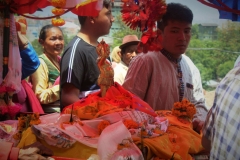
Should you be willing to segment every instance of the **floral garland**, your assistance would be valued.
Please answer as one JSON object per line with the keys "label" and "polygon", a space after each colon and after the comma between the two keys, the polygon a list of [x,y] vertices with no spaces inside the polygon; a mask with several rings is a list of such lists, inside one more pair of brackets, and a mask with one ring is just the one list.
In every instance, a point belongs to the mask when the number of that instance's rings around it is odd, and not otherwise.
{"label": "floral garland", "polygon": [[98,125],[98,128],[99,136],[105,128],[110,125],[111,125],[109,121],[105,120],[101,121]]}
{"label": "floral garland", "polygon": [[126,139],[123,139],[121,143],[118,144],[117,149],[120,150],[124,149],[125,148],[130,148],[132,143],[133,143],[133,140],[130,138]]}
{"label": "floral garland", "polygon": [[174,106],[172,110],[172,115],[179,117],[184,117],[190,119],[188,120],[192,120],[194,115],[196,114],[196,109],[195,105],[190,102],[186,99],[184,99],[180,102],[176,102],[175,101]]}
{"label": "floral garland", "polygon": [[130,119],[125,119],[123,122],[123,123],[126,127],[128,129],[136,129],[140,127],[138,123]]}
{"label": "floral garland", "polygon": [[15,134],[13,136],[14,139],[19,140],[21,139],[23,131],[25,131],[27,128],[33,126],[31,125],[36,125],[41,123],[41,120],[39,118],[39,114],[37,113],[32,113],[34,114],[21,115],[18,119],[18,127],[17,125],[18,132]]}
{"label": "floral garland", "polygon": [[56,15],[59,15],[54,19],[53,17],[52,22],[52,24],[55,26],[61,26],[65,24],[65,20],[61,18],[60,19],[60,15],[64,14],[65,12],[65,10],[63,9],[66,4],[66,0],[52,0],[50,1],[52,5],[52,6],[56,7],[52,9],[52,13]]}
{"label": "floral garland", "polygon": [[159,21],[166,12],[166,5],[165,0],[124,0],[121,12],[122,14],[122,18],[126,25],[130,27],[131,29],[135,30],[139,28],[141,32],[143,32],[141,39],[142,44],[141,45],[143,52],[145,53],[149,51],[158,51],[162,49],[161,43],[162,39],[160,35],[159,37],[158,31],[156,26],[156,22]]}

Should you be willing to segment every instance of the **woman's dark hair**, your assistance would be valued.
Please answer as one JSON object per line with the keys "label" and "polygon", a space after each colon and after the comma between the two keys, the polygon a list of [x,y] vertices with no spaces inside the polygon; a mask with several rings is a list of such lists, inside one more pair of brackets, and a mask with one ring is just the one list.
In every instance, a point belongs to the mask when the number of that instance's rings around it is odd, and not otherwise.
{"label": "woman's dark hair", "polygon": [[[109,8],[110,5],[113,6],[113,1],[111,0],[103,0],[103,7],[108,8]],[[84,24],[86,20],[87,16],[78,16],[78,18],[80,25],[84,25]]]}
{"label": "woman's dark hair", "polygon": [[45,40],[46,38],[46,34],[49,29],[54,28],[58,28],[62,33],[63,35],[63,33],[60,27],[51,25],[50,24],[48,25],[43,26],[39,34],[39,39]]}
{"label": "woman's dark hair", "polygon": [[157,22],[157,26],[160,30],[164,30],[164,29],[167,25],[169,21],[179,21],[183,22],[192,23],[193,18],[193,14],[191,10],[186,6],[179,3],[169,3],[167,6],[167,10],[165,14],[163,16],[161,20]]}

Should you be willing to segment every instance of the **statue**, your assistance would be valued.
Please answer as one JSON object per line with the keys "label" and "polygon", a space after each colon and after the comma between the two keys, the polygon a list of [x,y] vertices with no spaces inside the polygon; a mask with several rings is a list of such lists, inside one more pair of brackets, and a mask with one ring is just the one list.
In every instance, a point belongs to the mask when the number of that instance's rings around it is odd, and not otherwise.
{"label": "statue", "polygon": [[101,92],[101,97],[103,97],[105,96],[108,89],[110,87],[114,84],[114,71],[109,60],[106,59],[109,57],[110,51],[108,44],[107,45],[103,39],[98,45],[97,47],[97,51],[99,58],[98,56],[97,63],[98,67],[100,71],[100,74],[98,80],[98,85],[100,86]]}

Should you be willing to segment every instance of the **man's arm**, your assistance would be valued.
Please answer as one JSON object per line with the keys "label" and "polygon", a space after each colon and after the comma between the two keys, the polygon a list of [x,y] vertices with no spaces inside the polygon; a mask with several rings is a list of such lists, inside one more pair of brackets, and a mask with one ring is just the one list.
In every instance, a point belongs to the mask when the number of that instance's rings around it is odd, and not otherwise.
{"label": "man's arm", "polygon": [[211,149],[211,143],[212,131],[214,123],[212,117],[213,119],[212,112],[212,108],[211,108],[208,113],[206,119],[206,120],[203,126],[202,131],[202,142],[201,142],[203,147],[208,151],[212,150]]}
{"label": "man's arm", "polygon": [[203,147],[208,151],[212,150],[211,149],[211,141],[206,138],[207,137],[202,136],[202,141],[201,142]]}
{"label": "man's arm", "polygon": [[197,112],[194,116],[193,121],[193,128],[196,132],[200,133],[201,131],[208,112],[208,110],[206,106],[205,99],[203,92],[202,84],[201,80],[201,76],[199,71],[197,67],[192,63],[193,64],[192,68],[193,84],[194,88],[193,92],[193,96],[191,100],[192,103],[194,103],[197,110]]}
{"label": "man's arm", "polygon": [[64,107],[74,103],[75,102],[79,100],[79,98],[80,90],[73,85],[74,84],[68,83],[64,83],[66,84],[62,85],[61,92],[61,96],[60,100],[61,102],[61,106]]}

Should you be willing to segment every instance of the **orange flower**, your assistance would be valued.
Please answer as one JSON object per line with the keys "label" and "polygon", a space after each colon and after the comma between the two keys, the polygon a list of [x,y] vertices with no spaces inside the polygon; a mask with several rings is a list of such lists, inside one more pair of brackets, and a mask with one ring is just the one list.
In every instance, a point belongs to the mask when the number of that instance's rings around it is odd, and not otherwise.
{"label": "orange flower", "polygon": [[176,102],[175,104],[174,102],[174,108],[178,109],[177,108],[179,109],[180,107],[181,109],[182,105],[180,102]]}
{"label": "orange flower", "polygon": [[195,104],[193,104],[186,99],[184,99],[180,102],[178,102],[174,103],[174,106],[172,110],[172,115],[179,117],[181,117],[181,116],[189,118],[191,120],[196,113],[196,109],[194,105]]}
{"label": "orange flower", "polygon": [[39,118],[39,114],[37,113],[32,113],[34,114],[20,115],[20,117],[18,117],[18,127],[17,125],[18,132],[13,135],[13,138],[19,140],[20,140],[22,136],[22,132],[27,129],[27,128],[33,126],[31,125],[36,125],[41,123],[40,119]]}
{"label": "orange flower", "polygon": [[65,21],[59,17],[55,18],[57,19],[52,19],[52,24],[55,26],[61,26],[65,24]]}
{"label": "orange flower", "polygon": [[125,121],[123,122],[127,129],[135,129],[139,128],[139,127],[138,123],[130,119],[125,119],[127,120],[123,120]]}
{"label": "orange flower", "polygon": [[66,11],[64,9],[60,8],[53,8],[52,11],[53,14],[57,15],[61,15]]}
{"label": "orange flower", "polygon": [[110,122],[106,120],[101,121],[98,125],[98,131],[100,135],[101,133],[106,127],[110,125]]}
{"label": "orange flower", "polygon": [[60,8],[64,8],[66,4],[66,0],[51,0],[51,4],[55,7]]}

